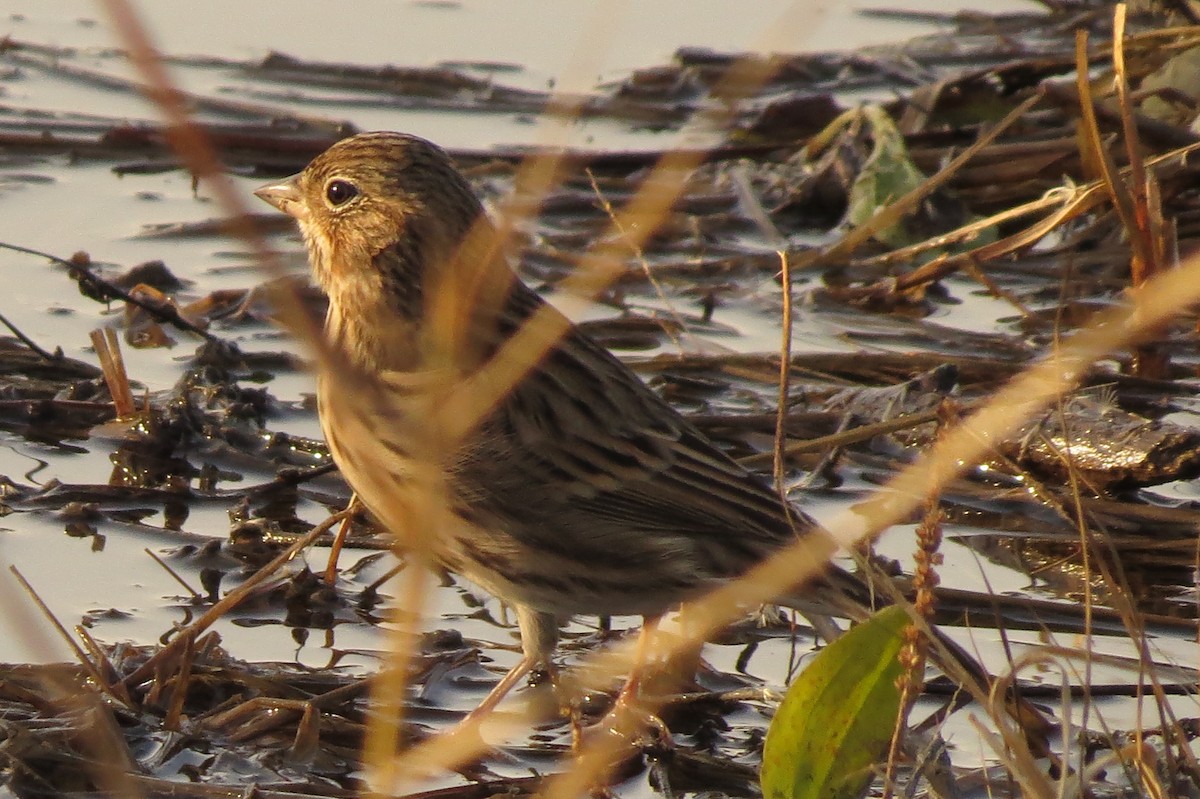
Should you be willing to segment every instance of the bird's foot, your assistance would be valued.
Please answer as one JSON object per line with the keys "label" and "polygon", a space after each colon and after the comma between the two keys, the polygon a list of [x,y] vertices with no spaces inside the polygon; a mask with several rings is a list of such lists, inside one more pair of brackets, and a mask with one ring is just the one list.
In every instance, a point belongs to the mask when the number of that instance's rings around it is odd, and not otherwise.
{"label": "bird's foot", "polygon": [[330,586],[336,585],[338,573],[338,562],[343,545],[350,532],[353,519],[361,507],[356,493],[344,509],[335,514],[333,518],[340,518],[340,525],[331,545],[330,555],[323,575],[325,583]]}
{"label": "bird's foot", "polygon": [[646,748],[669,749],[673,747],[673,739],[669,727],[637,695],[628,695],[623,690],[606,712],[597,720],[590,724],[585,723],[589,703],[586,697],[578,698],[567,706],[571,727],[573,751],[578,755],[593,747],[615,745],[619,748]]}
{"label": "bird's foot", "polygon": [[[673,746],[672,734],[665,722],[637,696],[627,696],[623,690],[618,696],[612,708],[599,724],[632,741],[638,741],[643,746],[649,743],[668,748]],[[653,741],[645,741],[647,736]]]}

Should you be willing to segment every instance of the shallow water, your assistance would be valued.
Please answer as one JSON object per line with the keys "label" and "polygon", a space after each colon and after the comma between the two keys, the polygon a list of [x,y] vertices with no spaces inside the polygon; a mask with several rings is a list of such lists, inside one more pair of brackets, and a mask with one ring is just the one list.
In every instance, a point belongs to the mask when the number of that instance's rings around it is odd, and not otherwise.
{"label": "shallow water", "polygon": [[[421,66],[445,62],[485,62],[514,66],[494,73],[504,84],[543,89],[550,82],[612,80],[635,68],[663,63],[679,45],[735,51],[754,48],[791,4],[764,2],[753,15],[729,14],[725,3],[603,4],[568,3],[556,7],[553,38],[540,33],[541,3],[362,3],[330,25],[320,3],[291,3],[285,15],[274,4],[160,2],[139,9],[165,53],[254,60],[273,50],[308,59]],[[194,193],[190,178],[178,171],[115,175],[111,163],[74,160],[65,154],[0,154],[0,240],[66,257],[82,249],[111,276],[146,260],[162,260],[176,276],[191,283],[179,299],[256,284],[257,274],[240,245],[221,236],[164,238],[144,235],[148,225],[199,223],[218,215],[203,185]],[[128,616],[94,621],[100,638],[152,642],[180,617],[177,609],[162,604],[177,586],[141,550],[172,546],[152,529],[108,531],[103,552],[94,552],[88,539],[63,539],[55,521],[21,513],[6,520],[11,528],[0,541],[0,558],[21,568],[54,611],[67,621],[100,609],[115,608]],[[8,288],[0,310],[36,343],[94,364],[88,332],[117,318],[76,293],[63,268],[24,254],[0,251],[0,272]],[[91,3],[74,0],[53,5],[9,0],[4,32],[21,41],[75,49],[70,64],[120,76],[132,74],[109,49],[116,45],[104,15]],[[305,106],[304,112],[351,119],[362,128],[394,128],[419,133],[446,145],[482,149],[495,144],[536,142],[541,134],[529,119],[363,108]],[[5,105],[52,112],[154,119],[153,109],[140,99],[27,66],[18,66],[1,84]],[[111,470],[106,443],[93,441],[70,453],[2,432],[0,473],[73,483],[97,482]],[[930,29],[909,23],[863,19],[841,4],[810,4],[799,12],[810,21],[793,39],[797,50],[831,45],[847,49],[901,38]],[[190,356],[196,340],[176,333],[174,349],[124,350],[130,377],[152,391],[167,389],[179,377],[179,359]],[[750,352],[775,350],[779,342],[772,318],[736,305],[721,314],[741,335],[710,340],[712,347]],[[289,634],[225,624],[221,631],[233,653],[249,659],[289,659],[299,656]],[[600,122],[569,132],[570,142],[606,148],[661,146],[661,134]],[[246,95],[251,85],[226,68],[176,66],[175,75],[188,90],[217,96]],[[819,314],[799,314],[796,349],[834,351],[851,348]],[[233,336],[245,351],[294,349],[280,333],[267,326]],[[282,402],[298,402],[312,387],[306,374],[282,372],[267,386]],[[186,527],[200,535],[224,536],[229,523],[222,508],[195,510]],[[0,637],[0,661],[39,660],[16,630]],[[345,625],[338,629],[337,647],[370,648],[376,634]],[[287,432],[316,437],[315,418],[292,417]],[[263,178],[235,178],[252,208],[257,202],[250,194]],[[594,60],[586,77],[572,76],[578,54]],[[974,327],[993,315],[980,305],[965,313]],[[438,604],[439,615],[454,609],[458,592],[450,589]],[[612,24],[603,43],[592,34],[598,17]],[[278,248],[295,250],[299,243],[292,235],[275,237]],[[944,12],[950,7],[932,2],[926,8]],[[319,568],[323,550],[309,556]],[[662,305],[649,296],[642,307]],[[314,507],[309,522],[323,517]]]}
{"label": "shallow water", "polygon": [[[500,85],[542,90],[551,84],[589,89],[622,78],[632,69],[663,64],[680,45],[738,52],[785,40],[796,51],[852,49],[929,31],[930,27],[858,17],[848,5],[801,4],[803,23],[793,36],[780,36],[769,21],[785,14],[790,4],[768,0],[752,15],[732,12],[723,1],[556,5],[553,36],[545,34],[544,4],[526,0],[511,3],[369,2],[342,9],[333,23],[316,0],[289,3],[285,15],[276,4],[205,3],[200,6],[168,0],[143,9],[163,51],[173,56],[204,55],[253,64],[271,50],[318,61],[416,66],[469,61],[472,74],[489,75]],[[180,302],[255,285],[263,279],[243,245],[222,235],[148,235],[149,225],[201,223],[218,215],[208,191],[177,169],[116,173],[112,161],[0,150],[0,240],[66,257],[82,249],[111,277],[144,260],[161,260],[189,285],[177,295]],[[160,503],[146,502],[149,514],[138,520],[97,523],[98,536],[64,536],[65,520],[54,514],[22,511],[0,520],[0,563],[16,565],[68,628],[81,620],[102,641],[150,644],[199,612],[184,590],[142,550],[149,548],[193,582],[204,564],[188,547],[228,538],[235,498],[194,503],[181,533],[166,529]],[[526,115],[412,110],[257,80],[235,64],[189,62],[172,67],[184,86],[200,95],[249,101],[369,128],[403,129],[475,153],[500,145],[542,143],[556,135],[576,149],[650,150],[702,140],[712,132],[648,127],[599,118],[549,134]],[[356,673],[374,669],[384,641],[377,609],[338,608],[331,630],[307,629],[285,623],[278,603],[267,597],[217,624],[227,651],[244,660],[294,662],[315,668],[333,662]],[[94,364],[88,332],[121,322],[119,305],[106,308],[80,296],[62,268],[32,256],[0,250],[0,311],[42,347]],[[62,62],[112,75],[128,75],[101,14],[91,3],[8,0],[5,33],[25,42],[78,49]],[[738,299],[721,304],[714,318],[724,331],[696,324],[676,345],[661,335],[636,356],[672,351],[774,353],[780,344],[778,287],[770,275],[740,279]],[[941,344],[898,316],[804,303],[796,309],[794,352],[938,351]],[[68,77],[44,65],[16,64],[0,76],[0,107],[151,120],[155,112],[138,98]],[[120,434],[53,446],[4,429],[0,434],[0,473],[21,484],[105,484]],[[424,628],[458,630],[498,668],[517,660],[515,629],[495,601],[450,584],[433,590]],[[986,582],[997,594],[1059,595],[1022,571],[988,559],[962,541],[980,533],[977,527],[949,524],[941,572],[944,584],[970,590]],[[706,646],[703,657],[725,676],[744,670],[746,681],[781,690],[791,666],[812,651],[808,641],[768,636],[743,664],[746,644],[731,643]],[[943,280],[948,296],[925,321],[968,334],[1011,334],[1011,305],[986,295],[974,280]],[[308,373],[279,368],[264,385],[278,403],[267,423],[271,431],[318,437]],[[123,349],[131,377],[150,392],[165,392],[181,377],[199,342],[196,337],[173,331],[174,348]],[[61,641],[47,644],[33,611],[0,613],[0,661],[42,662],[72,657]],[[847,469],[843,485],[806,493],[808,511],[831,520],[875,487],[867,470]],[[294,344],[268,323],[217,323],[212,330],[247,352],[298,352]],[[350,595],[384,575],[395,561],[373,550],[344,554],[344,587]],[[641,312],[700,314],[697,298],[671,286],[666,300],[641,287],[631,292],[627,305]],[[878,544],[879,552],[910,568],[913,526],[897,525]],[[994,633],[956,629],[953,634],[992,663],[1007,659]],[[436,695],[437,708],[468,710],[484,693],[458,684]],[[991,756],[961,713],[946,731],[953,744]],[[1182,638],[1157,639],[1165,660],[1193,662],[1195,646]],[[581,619],[566,632],[584,640],[565,654],[569,663],[590,648],[596,620]],[[1115,701],[1102,706],[1109,724],[1132,726],[1137,708]],[[612,307],[595,303],[565,309],[574,319],[612,319]],[[248,466],[239,480],[224,480],[219,487],[233,492],[271,477]],[[738,731],[762,726],[762,711],[755,705],[729,719]],[[327,508],[309,495],[296,508],[303,522],[318,523]],[[1165,499],[1195,499],[1194,484],[1180,482],[1154,488]],[[1124,656],[1135,654],[1126,636],[1097,637],[1100,649]],[[250,208],[264,175],[234,177]],[[295,253],[301,247],[293,232],[276,232],[270,242],[281,251]],[[761,387],[715,401],[755,406]],[[1040,642],[1036,632],[1011,632],[1015,651]],[[1199,715],[1193,699],[1171,698],[1181,716]],[[1114,669],[1098,673],[1097,681],[1126,681],[1129,673]],[[8,586],[0,598],[9,607],[29,605]],[[305,556],[313,569],[323,568],[326,549],[314,549]],[[346,490],[330,479],[320,485],[333,496]],[[226,453],[211,456],[223,468],[237,463]],[[242,566],[223,561],[233,583]],[[634,619],[616,619],[615,629],[637,626]],[[818,281],[800,274],[801,293]],[[946,4],[927,2],[919,7],[948,12]],[[1056,685],[1056,673],[1032,676]],[[649,793],[644,785],[623,795]],[[1005,11],[993,2],[980,10]]]}

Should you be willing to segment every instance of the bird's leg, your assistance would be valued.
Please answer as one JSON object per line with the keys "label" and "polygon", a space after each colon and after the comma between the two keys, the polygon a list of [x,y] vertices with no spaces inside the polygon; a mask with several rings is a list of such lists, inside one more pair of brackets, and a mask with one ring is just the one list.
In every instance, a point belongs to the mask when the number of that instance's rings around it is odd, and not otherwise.
{"label": "bird's leg", "polygon": [[607,717],[613,722],[612,727],[627,734],[629,729],[626,719],[636,719],[657,732],[665,745],[670,745],[671,737],[669,729],[659,717],[640,703],[638,694],[650,653],[650,641],[656,632],[661,616],[646,616],[637,641],[634,662],[625,684],[620,691]]}
{"label": "bird's leg", "polygon": [[508,672],[504,675],[477,707],[470,712],[463,720],[464,724],[480,719],[492,712],[499,703],[518,683],[525,676],[535,667],[536,662],[526,655]]}
{"label": "bird's leg", "polygon": [[610,708],[603,718],[585,734],[577,701],[571,704],[571,717],[572,749],[576,754],[580,754],[586,739],[594,734],[616,734],[625,740],[627,745],[631,745],[640,726],[654,730],[668,747],[671,739],[669,730],[664,723],[640,703],[640,688],[650,654],[650,641],[656,631],[660,616],[645,616],[643,620],[643,627],[639,632],[633,661],[629,675]]}
{"label": "bird's leg", "polygon": [[345,509],[341,511],[342,521],[334,538],[324,575],[324,580],[327,585],[332,586],[336,584],[338,570],[337,563],[346,538],[349,533],[352,519],[358,506],[358,497],[356,492],[351,498]]}
{"label": "bird's leg", "polygon": [[617,697],[615,704],[619,705],[623,703],[636,705],[637,696],[649,653],[649,640],[657,628],[660,618],[656,616],[645,616],[643,620],[643,626],[639,633],[633,664],[626,682]]}
{"label": "bird's leg", "polygon": [[518,683],[525,676],[536,667],[546,668],[553,682],[557,682],[551,659],[558,637],[558,619],[552,615],[523,606],[517,606],[518,625],[520,629],[524,656],[497,684],[477,707],[464,718],[464,724],[481,719],[492,711],[499,703]]}

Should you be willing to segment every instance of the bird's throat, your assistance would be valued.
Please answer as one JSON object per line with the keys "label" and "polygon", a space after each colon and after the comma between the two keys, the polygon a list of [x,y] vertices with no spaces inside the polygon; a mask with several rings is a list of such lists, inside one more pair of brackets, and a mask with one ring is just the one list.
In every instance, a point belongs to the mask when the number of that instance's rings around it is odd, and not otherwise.
{"label": "bird's throat", "polygon": [[331,343],[344,352],[355,366],[368,370],[414,371],[420,368],[417,324],[398,316],[388,308],[382,299],[377,298],[372,302],[355,302],[348,305],[338,301],[331,295],[325,329]]}

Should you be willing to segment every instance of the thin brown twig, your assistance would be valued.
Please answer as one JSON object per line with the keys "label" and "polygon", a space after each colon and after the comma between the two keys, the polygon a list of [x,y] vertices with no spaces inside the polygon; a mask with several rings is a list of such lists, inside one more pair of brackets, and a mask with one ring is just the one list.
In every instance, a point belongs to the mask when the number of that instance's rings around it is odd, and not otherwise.
{"label": "thin brown twig", "polygon": [[125,685],[135,685],[151,676],[159,664],[171,657],[182,647],[181,638],[187,635],[196,637],[249,596],[254,589],[333,527],[341,519],[340,514],[333,514],[295,542],[220,600],[180,632],[172,642],[158,651],[135,671],[124,678]]}
{"label": "thin brown twig", "polygon": [[789,403],[790,373],[793,329],[792,308],[792,278],[787,254],[782,250],[778,252],[781,265],[781,294],[782,302],[779,383],[777,397],[777,411],[772,454],[774,486],[785,508],[790,508],[784,481],[786,424]]}
{"label": "thin brown twig", "polygon": [[991,279],[975,260],[967,260],[963,262],[962,269],[971,277],[980,283],[992,296],[1009,303],[1024,317],[1032,316],[1032,310],[1013,292],[1006,289]]}
{"label": "thin brown twig", "polygon": [[16,567],[10,565],[9,570],[19,582],[29,597],[37,606],[45,617],[59,634],[61,638],[70,648],[81,666],[88,672],[99,687],[115,699],[122,701],[118,695],[108,685],[108,681],[100,672],[94,663],[88,658],[83,650],[47,605],[36,590]]}
{"label": "thin brown twig", "polygon": [[[667,295],[661,283],[654,274],[645,256],[644,248],[639,245],[635,246],[631,244],[631,251],[641,268],[644,275],[675,322],[677,329],[685,334],[689,332],[688,326]],[[611,223],[620,231],[621,235],[628,238],[628,233],[619,219],[611,203],[601,190],[592,170],[588,169],[586,173],[594,193]],[[670,337],[677,348],[682,351],[682,345],[675,333],[664,325],[663,329]]]}
{"label": "thin brown twig", "polygon": [[[1088,517],[1084,510],[1078,470],[1071,455],[1071,437],[1065,434],[1062,439],[1065,448],[1064,461],[1069,483],[1069,496],[1072,503],[1072,513],[1067,513],[1067,508],[1058,502],[1060,512],[1073,524],[1079,537],[1083,588],[1083,634],[1087,640],[1091,640],[1093,630],[1095,603],[1092,579],[1092,543],[1089,539],[1089,528]],[[1094,647],[1084,647],[1084,685],[1091,685],[1094,663]],[[1080,724],[1082,729],[1089,729],[1088,721],[1093,708],[1089,697],[1084,699]],[[1058,346],[1062,339],[1061,313],[1064,303],[1059,302],[1060,313],[1056,316],[1054,332],[1054,345]],[[1058,402],[1055,410],[1059,416],[1059,426],[1065,431],[1069,428],[1062,402]],[[1065,294],[1066,286],[1065,280],[1062,288]]]}
{"label": "thin brown twig", "polygon": [[170,576],[174,579],[191,595],[193,599],[201,599],[203,595],[198,592],[188,584],[186,580],[174,569],[148,547],[143,550],[153,560]]}
{"label": "thin brown twig", "polygon": [[50,361],[61,361],[63,357],[61,350],[56,353],[50,353],[42,348],[17,327],[6,317],[0,313],[0,324],[3,324],[19,340],[35,353],[44,359]]}
{"label": "thin brown twig", "polygon": [[84,295],[95,298],[101,298],[106,301],[116,299],[144,310],[157,320],[171,325],[180,330],[194,334],[212,342],[221,342],[220,337],[198,326],[183,316],[175,306],[169,302],[153,302],[145,298],[134,294],[97,275],[82,259],[78,261],[65,261],[57,257],[1,243],[0,247],[41,255],[68,267],[69,273],[80,285]]}

